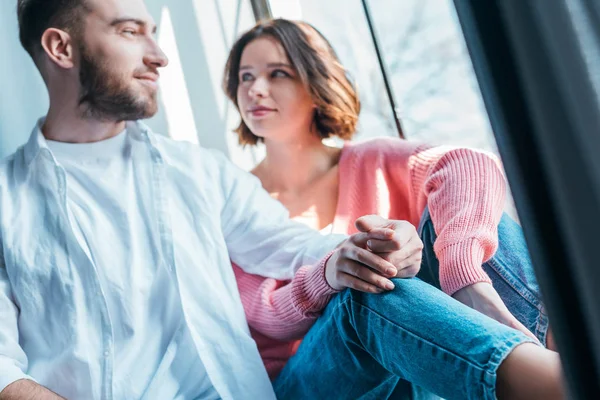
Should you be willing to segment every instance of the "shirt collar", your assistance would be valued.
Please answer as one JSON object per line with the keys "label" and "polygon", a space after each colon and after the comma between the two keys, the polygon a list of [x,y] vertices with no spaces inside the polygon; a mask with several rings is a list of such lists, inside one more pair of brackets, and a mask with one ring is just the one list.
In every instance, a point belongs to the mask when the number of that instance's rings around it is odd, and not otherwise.
{"label": "shirt collar", "polygon": [[[39,153],[45,149],[51,154],[52,154],[49,148],[41,130],[45,120],[45,116],[37,120],[37,122],[27,142],[24,147],[25,164],[28,165],[35,160]],[[162,155],[157,145],[157,141],[155,135],[149,127],[139,120],[136,121],[126,121],[126,127],[128,134],[131,134],[134,139],[141,140],[149,144],[157,152]],[[55,163],[57,163],[55,159],[53,158]]]}
{"label": "shirt collar", "polygon": [[37,156],[44,148],[49,150],[45,139],[41,131],[41,128],[45,120],[45,116],[37,120],[37,122],[31,134],[29,139],[24,147],[24,155],[26,164],[29,165]]}

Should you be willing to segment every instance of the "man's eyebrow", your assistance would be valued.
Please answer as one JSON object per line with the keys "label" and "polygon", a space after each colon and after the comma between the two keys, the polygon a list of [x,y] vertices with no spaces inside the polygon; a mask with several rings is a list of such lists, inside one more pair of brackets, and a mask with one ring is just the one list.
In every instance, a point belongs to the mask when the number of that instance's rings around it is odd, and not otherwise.
{"label": "man's eyebrow", "polygon": [[[133,23],[141,27],[146,27],[150,25],[145,21],[137,18],[124,17],[122,18],[118,18],[111,21],[110,26],[116,26],[125,23]],[[152,33],[156,33],[157,29],[157,25],[152,25]]]}

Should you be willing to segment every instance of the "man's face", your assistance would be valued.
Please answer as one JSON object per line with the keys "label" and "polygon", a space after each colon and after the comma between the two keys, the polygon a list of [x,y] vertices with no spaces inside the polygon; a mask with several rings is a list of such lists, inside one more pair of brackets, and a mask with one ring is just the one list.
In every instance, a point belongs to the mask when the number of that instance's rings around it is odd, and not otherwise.
{"label": "man's face", "polygon": [[91,10],[84,19],[84,25],[79,43],[80,57],[80,80],[81,86],[80,103],[85,116],[97,119],[113,121],[133,120],[151,117],[157,112],[158,68],[167,66],[168,60],[155,41],[156,27],[142,0],[88,0]]}

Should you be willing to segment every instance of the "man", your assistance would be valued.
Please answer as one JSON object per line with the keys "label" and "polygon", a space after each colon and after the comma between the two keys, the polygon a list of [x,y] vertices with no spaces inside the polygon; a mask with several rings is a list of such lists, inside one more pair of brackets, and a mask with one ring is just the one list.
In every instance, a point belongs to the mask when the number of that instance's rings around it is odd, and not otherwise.
{"label": "man", "polygon": [[325,237],[288,219],[284,208],[265,193],[256,179],[232,166],[222,155],[157,136],[137,120],[153,116],[157,110],[156,94],[159,71],[168,61],[153,39],[156,28],[142,0],[18,0],[20,40],[33,59],[49,89],[50,105],[47,115],[38,122],[28,142],[0,166],[1,251],[0,278],[0,399],[104,399],[275,398],[255,344],[250,337],[230,263],[230,259],[248,272],[281,279],[290,278],[301,265],[324,263],[327,269],[354,271],[356,283],[384,285],[383,272],[391,268],[400,276],[414,276],[419,266],[412,265],[396,272],[403,260],[399,252],[390,252],[383,258],[365,249],[369,239],[393,242],[395,248],[417,233],[404,224],[368,217],[360,221],[363,231],[347,239],[342,236]]}

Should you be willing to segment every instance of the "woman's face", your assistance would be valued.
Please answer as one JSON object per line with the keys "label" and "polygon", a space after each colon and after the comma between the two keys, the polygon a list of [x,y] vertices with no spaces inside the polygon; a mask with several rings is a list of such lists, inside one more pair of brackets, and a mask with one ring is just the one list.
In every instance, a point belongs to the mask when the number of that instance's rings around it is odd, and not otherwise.
{"label": "woman's face", "polygon": [[254,40],[245,47],[240,61],[239,76],[239,84],[237,92],[237,100],[242,119],[254,134],[267,140],[284,141],[297,139],[296,136],[310,131],[314,113],[314,104],[309,93],[304,87],[291,64],[281,44],[272,37],[263,37]]}

